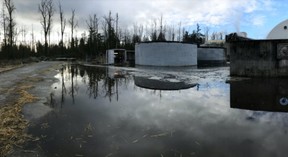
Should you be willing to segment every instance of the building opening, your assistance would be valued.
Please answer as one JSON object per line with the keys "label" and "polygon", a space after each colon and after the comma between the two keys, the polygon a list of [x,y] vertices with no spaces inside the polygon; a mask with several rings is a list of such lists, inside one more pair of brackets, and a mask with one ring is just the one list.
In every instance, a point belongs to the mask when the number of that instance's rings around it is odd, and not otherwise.
{"label": "building opening", "polygon": [[114,50],[114,64],[124,64],[125,62],[125,50]]}

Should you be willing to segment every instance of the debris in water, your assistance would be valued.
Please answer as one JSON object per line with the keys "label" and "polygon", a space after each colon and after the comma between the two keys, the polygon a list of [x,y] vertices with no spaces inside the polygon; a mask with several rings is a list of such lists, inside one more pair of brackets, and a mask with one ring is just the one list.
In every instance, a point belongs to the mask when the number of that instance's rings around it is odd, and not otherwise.
{"label": "debris in water", "polygon": [[195,144],[199,145],[200,147],[200,143],[196,141],[195,140]]}
{"label": "debris in water", "polygon": [[92,125],[91,124],[90,122],[85,128],[85,130],[84,128],[85,132],[92,132],[94,129]]}
{"label": "debris in water", "polygon": [[42,123],[41,125],[41,129],[46,129],[50,127],[48,123]]}
{"label": "debris in water", "polygon": [[169,133],[161,133],[159,134],[149,136],[153,138],[163,137],[169,135]]}
{"label": "debris in water", "polygon": [[113,153],[109,153],[109,154],[104,157],[109,157],[113,156]]}
{"label": "debris in water", "polygon": [[132,143],[136,143],[140,140],[137,139],[132,142]]}

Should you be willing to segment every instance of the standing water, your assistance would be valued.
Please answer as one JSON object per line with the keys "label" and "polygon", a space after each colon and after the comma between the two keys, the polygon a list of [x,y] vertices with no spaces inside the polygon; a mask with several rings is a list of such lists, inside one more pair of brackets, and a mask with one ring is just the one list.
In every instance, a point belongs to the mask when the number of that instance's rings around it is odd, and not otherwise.
{"label": "standing water", "polygon": [[197,69],[193,68],[171,69],[99,67],[88,67],[77,65],[66,65],[56,76],[60,81],[53,84],[50,105],[54,110],[34,125],[30,127],[29,132],[41,139],[37,144],[47,157],[64,156],[92,157],[97,156],[110,157],[114,156],[121,157],[147,157],[153,156],[164,157],[171,156],[175,157],[188,156],[222,156],[246,157],[253,156],[286,156],[288,141],[287,131],[288,127],[288,119],[286,101],[288,82],[284,80],[237,80],[226,83],[229,73],[229,67],[219,68]]}

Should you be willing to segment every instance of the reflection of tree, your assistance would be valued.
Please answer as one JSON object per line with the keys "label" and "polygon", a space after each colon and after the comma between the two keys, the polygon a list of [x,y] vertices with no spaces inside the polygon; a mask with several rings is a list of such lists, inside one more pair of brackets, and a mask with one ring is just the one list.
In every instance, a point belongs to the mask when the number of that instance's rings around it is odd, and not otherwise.
{"label": "reflection of tree", "polygon": [[99,82],[105,78],[105,70],[100,68],[87,67],[86,70],[88,77],[88,91],[89,97],[90,97],[94,96],[93,97],[95,100],[98,96],[99,84]]}
{"label": "reflection of tree", "polygon": [[[75,86],[74,81],[75,78],[76,80],[78,73],[78,69],[77,65],[73,64],[69,64],[64,66],[62,66],[61,71],[61,108],[65,101],[65,97],[67,94],[67,90],[66,86],[67,82],[71,81],[71,87],[69,89],[69,94],[72,98],[73,103],[75,103],[75,92],[76,94],[78,90],[78,86]],[[77,80],[76,81],[77,83]]]}
{"label": "reflection of tree", "polygon": [[[108,97],[111,102],[114,95],[116,95],[116,99],[118,102],[119,96],[118,87],[123,85],[124,84],[128,84],[129,81],[126,80],[128,80],[124,75],[126,74],[111,73],[111,71],[109,76],[109,69],[108,67],[104,68],[98,67],[86,67],[86,71],[88,76],[88,90],[89,97],[93,97],[95,99],[101,94],[103,94],[104,97]],[[101,89],[99,88],[102,87]]]}
{"label": "reflection of tree", "polygon": [[[108,77],[106,78],[105,78],[104,82],[105,96],[105,97],[109,97],[110,102],[113,95],[114,95],[113,90],[113,88],[115,84],[115,79]],[[118,87],[118,84],[117,85]]]}
{"label": "reflection of tree", "polygon": [[62,78],[61,82],[62,80],[61,93],[61,109],[62,107],[62,106],[65,100],[65,96],[67,93],[65,85],[64,74],[64,72],[66,68],[66,66],[62,66],[61,71],[61,80]]}
{"label": "reflection of tree", "polygon": [[78,71],[78,70],[76,66],[77,65],[71,65],[70,67],[71,81],[71,88],[69,94],[70,94],[72,98],[73,104],[75,103],[75,91],[79,90],[78,89],[77,86],[74,85],[74,79],[75,75],[77,79]]}
{"label": "reflection of tree", "polygon": [[130,79],[125,77],[125,74],[122,73],[117,71],[113,74],[113,70],[109,72],[109,68],[107,66],[106,68],[100,67],[86,67],[78,65],[68,64],[70,65],[63,66],[61,69],[61,83],[62,87],[61,94],[61,108],[65,101],[65,96],[67,95],[67,82],[70,83],[71,87],[69,87],[68,86],[69,90],[68,94],[71,96],[73,103],[75,103],[75,95],[76,95],[79,88],[77,84],[78,82],[77,77],[78,75],[82,77],[82,82],[87,85],[87,92],[90,98],[92,97],[95,99],[100,96],[107,97],[111,102],[114,95],[116,98],[117,102],[119,98],[119,89],[118,91],[119,86],[121,86],[125,88],[125,84],[127,88],[127,86],[130,80]]}

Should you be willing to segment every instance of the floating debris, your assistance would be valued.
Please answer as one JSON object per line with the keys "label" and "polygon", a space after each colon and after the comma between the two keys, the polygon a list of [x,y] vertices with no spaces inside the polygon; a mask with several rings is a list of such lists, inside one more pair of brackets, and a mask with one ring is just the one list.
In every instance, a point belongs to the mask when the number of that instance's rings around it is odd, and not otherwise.
{"label": "floating debris", "polygon": [[46,129],[50,127],[48,123],[42,123],[41,125],[41,129]]}
{"label": "floating debris", "polygon": [[140,141],[137,139],[133,141],[132,142],[132,143],[136,143]]}
{"label": "floating debris", "polygon": [[162,137],[170,135],[170,133],[159,133],[161,134],[152,135],[149,137],[155,138]]}
{"label": "floating debris", "polygon": [[113,156],[113,153],[109,153],[109,154],[104,157],[109,157]]}
{"label": "floating debris", "polygon": [[84,131],[85,129],[85,132],[91,132],[96,129],[90,124],[92,123],[90,123],[85,127]]}
{"label": "floating debris", "polygon": [[195,141],[195,145],[196,143],[199,147],[201,144],[197,141]]}

